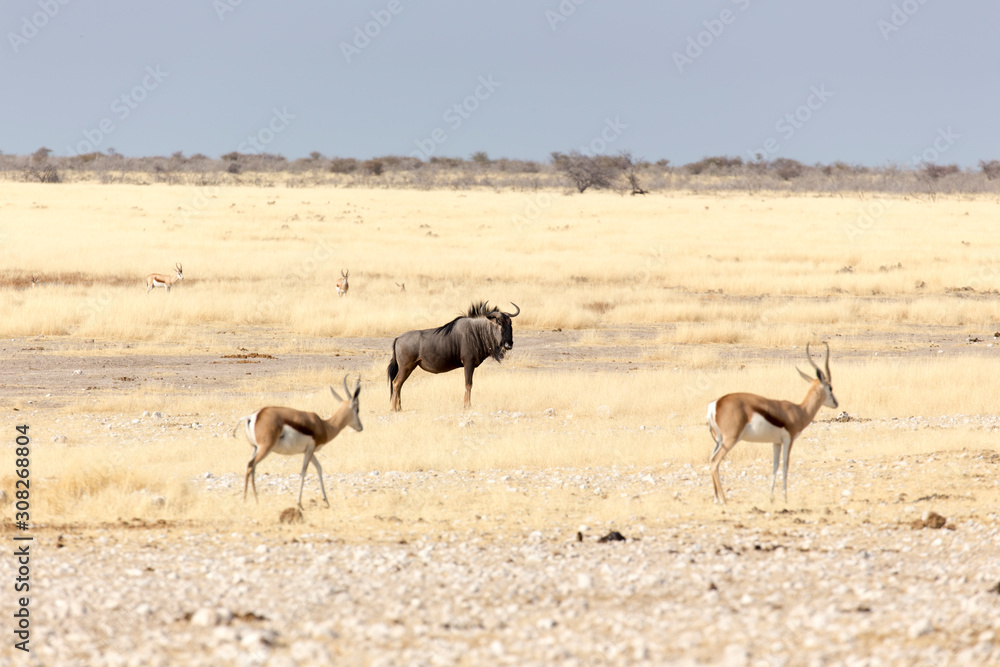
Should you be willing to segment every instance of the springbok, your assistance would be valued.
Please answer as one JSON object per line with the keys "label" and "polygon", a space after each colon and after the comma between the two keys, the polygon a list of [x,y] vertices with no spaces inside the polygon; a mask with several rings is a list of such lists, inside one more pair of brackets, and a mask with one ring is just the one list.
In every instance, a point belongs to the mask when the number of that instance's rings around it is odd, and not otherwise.
{"label": "springbok", "polygon": [[784,498],[787,503],[787,484],[790,449],[796,438],[813,420],[821,407],[838,408],[838,403],[833,393],[829,363],[829,345],[824,342],[826,349],[825,374],[813,361],[807,344],[806,348],[807,358],[817,374],[815,379],[797,368],[798,373],[811,384],[801,404],[767,398],[749,393],[727,394],[709,404],[707,414],[708,423],[715,445],[710,461],[716,503],[725,503],[726,499],[720,479],[719,467],[726,454],[740,441],[773,443],[773,465],[771,491],[772,502],[779,463],[783,455],[783,482]]}
{"label": "springbok", "polygon": [[244,503],[246,499],[248,482],[252,483],[256,501],[258,499],[255,481],[255,471],[258,464],[271,452],[285,456],[303,454],[304,458],[300,478],[300,488],[297,505],[301,509],[305,475],[309,462],[313,464],[319,478],[324,502],[330,506],[325,489],[321,466],[316,455],[317,451],[334,438],[348,425],[360,433],[363,429],[359,414],[360,375],[353,391],[348,390],[346,375],[343,382],[346,398],[341,398],[331,385],[330,391],[340,404],[331,416],[324,420],[315,413],[301,411],[285,407],[266,407],[240,419],[233,432],[244,426],[247,439],[253,447],[253,454],[247,465],[244,483]]}
{"label": "springbok", "polygon": [[178,281],[183,279],[182,266],[180,263],[175,263],[175,274],[172,276],[164,274],[153,273],[148,275],[146,279],[147,288],[146,292],[147,294],[156,287],[164,287],[168,293],[172,285]]}
{"label": "springbok", "polygon": [[519,315],[520,309],[515,303],[516,313],[508,314],[483,302],[471,305],[466,316],[457,318],[446,324],[434,329],[408,331],[394,340],[392,348],[393,352],[387,371],[390,388],[391,410],[401,411],[401,387],[415,368],[419,367],[431,373],[437,374],[463,367],[465,374],[465,389],[464,408],[468,409],[471,404],[472,379],[474,371],[485,359],[492,357],[499,363],[513,346],[511,319]]}
{"label": "springbok", "polygon": [[339,297],[345,296],[349,289],[348,277],[349,275],[349,270],[345,270],[341,269],[341,278],[337,281],[336,286],[338,293]]}

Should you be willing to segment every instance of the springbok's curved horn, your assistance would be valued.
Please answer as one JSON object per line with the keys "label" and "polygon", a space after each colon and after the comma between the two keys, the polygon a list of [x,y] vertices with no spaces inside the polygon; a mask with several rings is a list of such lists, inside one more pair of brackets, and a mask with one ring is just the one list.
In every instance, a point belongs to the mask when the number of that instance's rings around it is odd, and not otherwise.
{"label": "springbok's curved horn", "polygon": [[824,341],[824,344],[826,348],[825,370],[826,376],[827,383],[831,382],[831,374],[829,364],[830,352],[828,342]]}
{"label": "springbok's curved horn", "polygon": [[361,384],[361,375],[359,372],[359,374],[354,392],[355,394],[359,391]]}
{"label": "springbok's curved horn", "polygon": [[[813,360],[810,351],[810,344],[807,342],[806,351],[808,360],[819,376],[823,375],[823,373]],[[826,374],[824,377],[828,383],[830,381],[829,372],[829,345],[824,341],[827,350],[826,357]]]}
{"label": "springbok's curved horn", "polygon": [[182,272],[182,264],[178,263],[176,263],[175,266],[178,272]]}
{"label": "springbok's curved horn", "polygon": [[342,402],[344,399],[341,398],[333,388],[332,386],[329,386],[330,390],[332,394],[337,400],[338,401]]}
{"label": "springbok's curved horn", "polygon": [[520,312],[520,308],[515,303],[511,302],[513,306],[517,309],[517,312],[510,314],[508,312],[508,316],[512,318],[516,317]]}
{"label": "springbok's curved horn", "polygon": [[347,383],[347,379],[349,376],[349,374],[345,374],[343,381],[344,390],[349,400],[352,395],[352,393],[349,389]]}

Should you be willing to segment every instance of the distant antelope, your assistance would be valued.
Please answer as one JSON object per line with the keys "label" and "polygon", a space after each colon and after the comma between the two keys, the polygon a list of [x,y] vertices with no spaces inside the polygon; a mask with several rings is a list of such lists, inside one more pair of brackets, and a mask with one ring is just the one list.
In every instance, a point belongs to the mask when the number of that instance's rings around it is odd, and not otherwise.
{"label": "distant antelope", "polygon": [[808,343],[806,347],[807,358],[817,373],[815,379],[798,369],[799,374],[811,384],[801,404],[771,399],[748,393],[729,393],[708,405],[707,419],[715,445],[710,461],[716,503],[726,503],[718,468],[726,454],[740,441],[773,443],[773,465],[771,491],[772,502],[779,463],[783,454],[783,487],[785,499],[787,503],[787,481],[790,449],[796,438],[813,420],[821,407],[838,408],[838,403],[832,391],[829,363],[829,346],[825,342],[826,348],[825,373],[818,368],[811,357]]}
{"label": "distant antelope", "polygon": [[175,275],[171,276],[170,275],[154,273],[147,276],[146,279],[147,288],[146,292],[147,294],[156,287],[164,287],[168,293],[172,285],[178,281],[183,279],[182,266],[180,263],[175,263]]}
{"label": "distant antelope", "polygon": [[329,506],[322,475],[322,469],[315,453],[348,426],[359,432],[363,430],[359,415],[360,375],[353,391],[348,390],[346,375],[343,382],[346,398],[341,398],[331,386],[330,391],[340,403],[335,412],[326,420],[320,418],[316,413],[300,411],[284,407],[265,407],[239,420],[234,431],[244,426],[247,439],[253,447],[253,455],[247,465],[244,484],[244,502],[246,498],[248,482],[252,483],[256,501],[255,471],[258,464],[271,452],[282,455],[304,454],[304,458],[300,478],[300,489],[297,506],[301,509],[305,473],[311,461],[319,477],[324,502]]}
{"label": "distant antelope", "polygon": [[37,287],[38,283],[37,277],[33,274],[31,277],[31,287],[33,288]]}
{"label": "distant antelope", "polygon": [[396,286],[400,288],[400,292],[405,292],[405,283],[395,283]]}
{"label": "distant antelope", "polygon": [[338,292],[338,296],[342,297],[347,293],[349,289],[348,278],[349,274],[349,270],[343,270],[342,268],[341,273],[342,278],[337,281],[336,286]]}

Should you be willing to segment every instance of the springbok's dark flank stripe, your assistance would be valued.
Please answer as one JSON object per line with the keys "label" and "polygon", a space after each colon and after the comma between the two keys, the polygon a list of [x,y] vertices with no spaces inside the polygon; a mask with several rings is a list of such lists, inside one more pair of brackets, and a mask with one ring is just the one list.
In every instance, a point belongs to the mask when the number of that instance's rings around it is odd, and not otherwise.
{"label": "springbok's dark flank stripe", "polygon": [[[783,454],[784,459],[783,476],[784,495],[787,502],[787,483],[790,449],[798,435],[811,423],[822,406],[837,408],[838,403],[833,393],[829,363],[829,345],[825,343],[826,349],[825,372],[821,371],[811,357],[810,346],[806,345],[807,359],[816,372],[816,380],[800,370],[799,375],[811,385],[802,403],[796,404],[789,401],[769,399],[755,394],[745,393],[728,394],[709,404],[707,419],[715,445],[711,458],[711,472],[716,502],[726,503],[719,473],[719,467],[726,454],[742,439],[760,442],[771,442],[774,438],[774,464],[771,489],[772,502],[778,467]],[[759,415],[776,429],[772,430],[762,428],[753,422],[755,415]]]}

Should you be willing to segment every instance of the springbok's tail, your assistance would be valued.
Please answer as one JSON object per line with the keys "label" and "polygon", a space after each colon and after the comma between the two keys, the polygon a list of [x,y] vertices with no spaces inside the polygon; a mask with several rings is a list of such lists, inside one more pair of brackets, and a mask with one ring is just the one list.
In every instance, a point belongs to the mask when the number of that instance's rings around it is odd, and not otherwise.
{"label": "springbok's tail", "polygon": [[390,392],[390,399],[392,396],[392,384],[398,372],[399,368],[396,356],[396,345],[398,338],[393,340],[392,348],[393,352],[391,360],[387,370],[389,388]]}
{"label": "springbok's tail", "polygon": [[722,445],[723,440],[721,432],[716,422],[716,401],[709,403],[706,417],[710,431],[710,432],[715,443],[711,458],[713,458]]}
{"label": "springbok's tail", "polygon": [[237,437],[237,432],[242,426],[249,442],[256,447],[255,438],[253,437],[255,421],[257,414],[256,412],[252,414],[242,417],[235,425],[232,433],[233,437]]}

